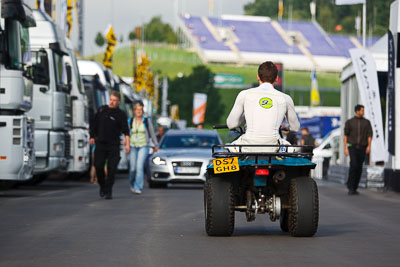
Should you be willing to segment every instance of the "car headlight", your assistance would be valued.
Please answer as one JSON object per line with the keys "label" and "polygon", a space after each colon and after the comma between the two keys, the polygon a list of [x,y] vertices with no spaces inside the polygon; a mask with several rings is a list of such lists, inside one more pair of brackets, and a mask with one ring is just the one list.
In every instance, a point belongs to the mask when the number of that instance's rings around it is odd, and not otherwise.
{"label": "car headlight", "polygon": [[158,156],[154,158],[153,157],[152,161],[154,164],[159,165],[166,165],[166,161],[163,159],[162,159]]}

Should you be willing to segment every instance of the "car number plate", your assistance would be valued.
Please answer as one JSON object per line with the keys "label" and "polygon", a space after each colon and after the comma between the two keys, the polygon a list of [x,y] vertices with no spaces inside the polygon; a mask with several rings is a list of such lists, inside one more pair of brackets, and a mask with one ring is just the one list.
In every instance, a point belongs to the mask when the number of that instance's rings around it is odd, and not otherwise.
{"label": "car number plate", "polygon": [[213,161],[214,173],[223,173],[239,171],[239,168],[238,157],[233,157],[231,158],[222,158],[214,159]]}
{"label": "car number plate", "polygon": [[198,174],[200,171],[201,170],[197,167],[176,167],[175,169],[175,173],[180,174]]}

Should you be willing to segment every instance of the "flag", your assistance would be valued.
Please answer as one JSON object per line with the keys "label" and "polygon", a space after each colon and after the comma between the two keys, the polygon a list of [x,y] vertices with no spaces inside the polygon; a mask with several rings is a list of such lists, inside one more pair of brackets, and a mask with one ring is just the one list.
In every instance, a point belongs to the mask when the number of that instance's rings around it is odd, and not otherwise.
{"label": "flag", "polygon": [[106,36],[107,43],[107,47],[106,51],[104,55],[103,64],[105,67],[112,68],[112,58],[113,52],[117,43],[117,40],[112,26],[111,24],[108,28]]}
{"label": "flag", "polygon": [[283,9],[284,11],[283,6],[283,0],[279,0],[278,7],[278,16],[282,17],[283,13]]}
{"label": "flag", "polygon": [[67,13],[66,17],[67,29],[67,37],[70,38],[72,29],[72,8],[73,10],[72,0],[67,0]]}
{"label": "flag", "polygon": [[193,115],[192,120],[194,125],[203,124],[204,122],[206,108],[207,100],[207,95],[203,93],[194,93],[193,100]]}
{"label": "flag", "polygon": [[174,120],[179,120],[179,106],[175,104],[174,106],[173,104],[170,108],[170,117]]}
{"label": "flag", "polygon": [[395,138],[396,137],[395,132],[395,74],[396,69],[395,62],[396,62],[395,55],[395,47],[393,35],[389,29],[388,34],[388,74],[387,97],[387,101],[386,124],[386,140],[385,138],[387,148],[389,153],[394,156],[395,154],[395,143],[396,145]]}
{"label": "flag", "polygon": [[36,7],[34,8],[39,9],[41,9],[39,10],[45,11],[44,4],[44,0],[36,0],[35,3],[36,3]]}
{"label": "flag", "polygon": [[83,13],[84,5],[83,7],[84,1],[82,0],[78,0],[80,1],[75,3],[75,7],[77,12],[77,16],[78,34],[78,51],[80,55],[83,55],[83,51],[84,33],[84,27],[83,23],[84,19]]}
{"label": "flag", "polygon": [[348,5],[361,4],[365,4],[366,2],[366,0],[336,0],[336,5]]}
{"label": "flag", "polygon": [[361,102],[365,107],[365,116],[371,123],[373,135],[372,140],[370,158],[372,162],[387,161],[387,154],[385,148],[383,129],[383,125],[381,103],[379,88],[378,77],[375,60],[370,51],[362,48],[353,48],[349,50],[352,62],[352,64],[356,77]]}
{"label": "flag", "polygon": [[214,0],[209,0],[209,10],[211,13],[212,14],[214,10]]}
{"label": "flag", "polygon": [[315,69],[314,69],[311,74],[311,92],[310,97],[311,95],[311,106],[319,106],[320,102],[320,97],[318,89],[318,84],[317,80],[316,73]]}

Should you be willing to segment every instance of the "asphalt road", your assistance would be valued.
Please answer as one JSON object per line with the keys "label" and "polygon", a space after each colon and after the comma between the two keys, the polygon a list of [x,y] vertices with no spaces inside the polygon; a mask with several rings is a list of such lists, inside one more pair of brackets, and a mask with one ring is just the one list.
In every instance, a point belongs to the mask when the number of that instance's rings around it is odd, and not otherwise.
{"label": "asphalt road", "polygon": [[363,189],[360,196],[348,196],[342,185],[319,183],[320,201],[320,222],[317,234],[311,238],[295,238],[286,233],[281,233],[278,222],[270,222],[267,215],[261,215],[253,222],[247,223],[243,213],[236,213],[236,225],[233,237],[208,237],[204,231],[203,197],[202,186],[176,186],[165,189],[145,189],[142,195],[133,195],[129,192],[127,177],[121,174],[114,188],[114,200],[106,200],[98,198],[98,186],[82,182],[47,181],[38,186],[18,188],[0,193],[0,266],[190,266],[400,266],[400,194],[392,192],[375,192]]}

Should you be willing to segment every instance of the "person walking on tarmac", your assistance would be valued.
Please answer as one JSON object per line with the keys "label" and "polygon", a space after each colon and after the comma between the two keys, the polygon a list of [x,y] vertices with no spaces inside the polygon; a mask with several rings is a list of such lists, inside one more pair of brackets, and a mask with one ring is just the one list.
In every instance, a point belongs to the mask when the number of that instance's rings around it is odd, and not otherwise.
{"label": "person walking on tarmac", "polygon": [[[112,189],[115,178],[115,174],[120,158],[120,136],[122,133],[125,137],[125,151],[128,155],[130,151],[129,140],[129,129],[125,112],[119,109],[120,96],[119,92],[115,91],[111,92],[109,105],[100,107],[94,118],[90,132],[90,144],[96,144],[94,159],[94,163],[98,179],[98,183],[100,187],[100,197],[105,197],[105,199],[112,199]],[[105,174],[104,167],[107,160],[107,179],[105,179]]]}
{"label": "person walking on tarmac", "polygon": [[[258,87],[241,91],[236,98],[235,103],[227,119],[227,125],[229,129],[233,129],[239,127],[245,120],[247,125],[246,133],[233,142],[235,144],[254,144],[277,145],[281,142],[286,142],[286,140],[281,140],[279,132],[283,119],[286,118],[290,126],[290,130],[297,132],[299,130],[300,124],[296,113],[294,109],[294,104],[291,97],[275,89],[273,85],[277,77],[278,71],[274,63],[268,61],[261,64],[258,69],[257,79],[259,83]],[[248,152],[273,152],[277,150],[277,147],[244,147],[241,151]]]}
{"label": "person walking on tarmac", "polygon": [[142,102],[137,102],[134,107],[134,117],[130,119],[129,124],[131,129],[130,142],[131,149],[130,156],[129,179],[131,192],[138,195],[142,193],[144,182],[144,171],[145,165],[148,171],[148,159],[150,147],[153,142],[154,152],[158,151],[157,147],[158,143],[155,135],[152,123],[150,118],[144,116],[144,112],[143,110],[144,106]]}
{"label": "person walking on tarmac", "polygon": [[344,152],[346,156],[350,156],[350,165],[347,184],[348,192],[349,195],[359,195],[358,191],[357,191],[362,172],[362,166],[365,159],[365,155],[370,153],[371,148],[372,134],[372,128],[369,120],[364,118],[364,106],[359,104],[355,106],[355,116],[352,118],[346,121],[344,131]]}

